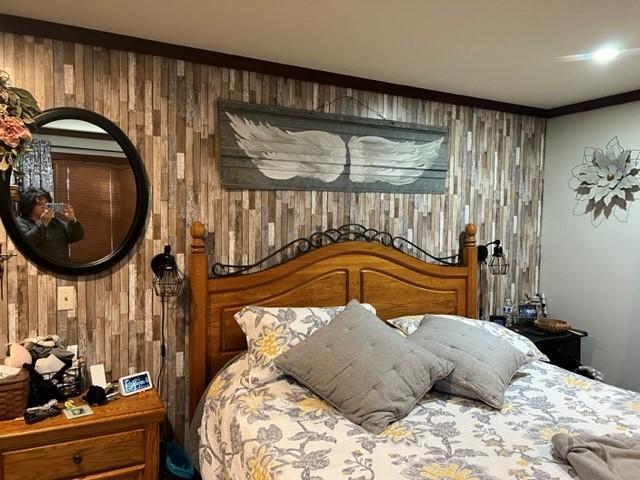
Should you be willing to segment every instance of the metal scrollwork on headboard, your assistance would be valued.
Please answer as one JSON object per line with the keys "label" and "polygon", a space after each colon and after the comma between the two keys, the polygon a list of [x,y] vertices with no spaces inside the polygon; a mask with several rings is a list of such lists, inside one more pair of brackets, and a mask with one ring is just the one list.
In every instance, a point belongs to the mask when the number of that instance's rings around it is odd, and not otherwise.
{"label": "metal scrollwork on headboard", "polygon": [[357,224],[346,224],[336,228],[331,228],[324,231],[311,234],[309,238],[300,238],[290,242],[274,252],[253,264],[247,265],[236,265],[215,263],[212,268],[213,276],[220,277],[240,274],[262,266],[275,257],[286,252],[292,252],[291,258],[296,256],[327,245],[349,241],[357,241],[376,242],[395,249],[404,253],[410,253],[417,257],[414,252],[417,252],[427,258],[445,265],[454,266],[461,265],[462,259],[460,254],[444,257],[436,257],[404,237],[394,236],[387,232],[380,231]]}

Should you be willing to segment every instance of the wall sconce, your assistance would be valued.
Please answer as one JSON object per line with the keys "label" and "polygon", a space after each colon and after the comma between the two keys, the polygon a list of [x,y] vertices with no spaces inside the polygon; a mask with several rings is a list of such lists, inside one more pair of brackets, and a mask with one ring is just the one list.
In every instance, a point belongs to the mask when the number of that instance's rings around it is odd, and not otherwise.
{"label": "wall sconce", "polygon": [[489,270],[492,275],[506,275],[509,268],[509,264],[505,256],[500,240],[495,240],[484,245],[477,245],[477,259],[480,266],[479,310],[479,318],[483,320],[485,311],[485,292],[488,288],[488,280],[487,275],[482,267],[483,264],[487,264],[487,259],[489,256],[489,246],[493,245],[494,247],[488,266]]}
{"label": "wall sconce", "polygon": [[486,263],[489,253],[488,246],[494,245],[493,253],[488,265],[491,274],[496,275],[506,275],[509,268],[509,264],[501,246],[501,240],[496,240],[483,245],[479,245],[477,248],[477,257],[479,263]]}
{"label": "wall sconce", "polygon": [[183,276],[177,266],[175,256],[171,254],[171,245],[165,245],[163,253],[154,256],[151,262],[151,268],[154,274],[152,283],[155,294],[161,298],[161,364],[156,385],[159,393],[161,393],[161,380],[164,367],[166,354],[165,333],[166,299],[172,297],[178,296],[182,288],[183,282]]}
{"label": "wall sconce", "polygon": [[153,286],[155,294],[160,297],[163,302],[166,298],[177,296],[180,292],[183,282],[183,277],[178,268],[175,258],[171,253],[171,245],[165,245],[163,253],[157,255],[152,259],[151,266],[152,270],[155,274],[153,280]]}

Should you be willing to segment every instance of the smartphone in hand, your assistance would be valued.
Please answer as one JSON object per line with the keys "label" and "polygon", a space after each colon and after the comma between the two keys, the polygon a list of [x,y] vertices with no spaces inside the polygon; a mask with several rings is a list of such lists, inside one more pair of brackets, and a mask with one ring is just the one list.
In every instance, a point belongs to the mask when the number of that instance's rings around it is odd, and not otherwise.
{"label": "smartphone in hand", "polygon": [[64,209],[64,203],[46,203],[44,208],[51,209],[56,213],[63,213]]}

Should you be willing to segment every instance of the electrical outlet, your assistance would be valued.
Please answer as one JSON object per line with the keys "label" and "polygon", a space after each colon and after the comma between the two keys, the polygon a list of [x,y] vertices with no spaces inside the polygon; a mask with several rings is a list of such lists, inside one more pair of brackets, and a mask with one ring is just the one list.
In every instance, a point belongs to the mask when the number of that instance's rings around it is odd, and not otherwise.
{"label": "electrical outlet", "polygon": [[74,310],[76,306],[76,288],[73,286],[68,286],[66,287],[58,287],[57,302],[57,310],[59,311]]}

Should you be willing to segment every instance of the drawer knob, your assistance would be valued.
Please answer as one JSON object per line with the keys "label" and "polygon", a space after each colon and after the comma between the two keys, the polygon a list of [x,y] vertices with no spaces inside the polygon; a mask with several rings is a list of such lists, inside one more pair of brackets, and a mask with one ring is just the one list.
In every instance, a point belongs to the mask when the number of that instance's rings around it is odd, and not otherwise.
{"label": "drawer knob", "polygon": [[75,464],[80,464],[82,461],[82,456],[79,454],[75,454],[72,459]]}

